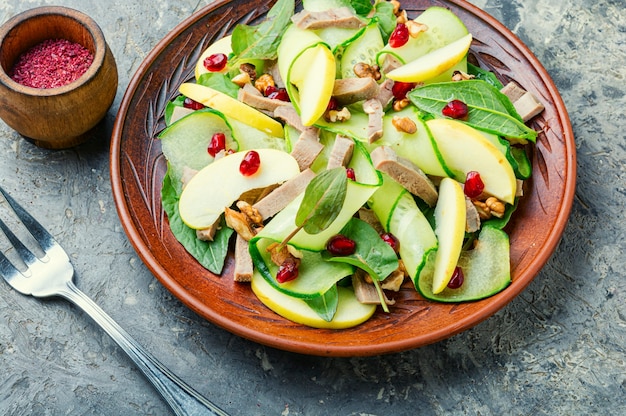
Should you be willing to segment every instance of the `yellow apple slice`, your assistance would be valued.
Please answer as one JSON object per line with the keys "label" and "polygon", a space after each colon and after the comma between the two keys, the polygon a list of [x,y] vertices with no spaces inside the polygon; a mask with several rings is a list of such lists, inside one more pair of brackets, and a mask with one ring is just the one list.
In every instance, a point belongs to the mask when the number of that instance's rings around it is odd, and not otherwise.
{"label": "yellow apple slice", "polygon": [[298,96],[297,105],[299,109],[302,123],[306,126],[310,126],[322,116],[326,110],[333,91],[336,72],[336,64],[331,50],[324,44],[318,44],[304,51],[297,59],[289,71],[290,77],[289,81],[297,87],[298,91]]}
{"label": "yellow apple slice", "polygon": [[460,62],[466,56],[472,41],[472,34],[467,34],[461,38],[445,46],[428,53],[389,72],[387,77],[395,81],[404,82],[424,82],[439,75],[448,70]]}
{"label": "yellow apple slice", "polygon": [[218,111],[229,117],[237,120],[277,137],[284,137],[283,126],[277,121],[257,110],[219,91],[203,85],[192,83],[185,83],[180,86],[179,91],[183,95]]}
{"label": "yellow apple slice", "polygon": [[478,131],[470,126],[457,120],[443,118],[428,120],[426,124],[434,139],[445,163],[456,174],[455,178],[460,182],[464,182],[466,174],[471,171],[478,171],[485,186],[484,192],[493,196],[506,203],[513,204],[517,187],[517,183],[514,170],[501,151]]}
{"label": "yellow apple slice", "polygon": [[247,151],[238,152],[216,160],[199,171],[187,184],[184,188],[179,201],[179,210],[182,221],[192,229],[204,229],[212,226],[224,211],[225,207],[230,207],[244,192],[254,189],[263,188],[286,181],[299,173],[299,168],[296,160],[289,154],[279,150],[271,149],[256,149],[260,157],[260,168],[254,175],[244,176],[239,171],[239,167]]}
{"label": "yellow apple slice", "polygon": [[281,292],[273,287],[255,270],[251,283],[252,290],[263,304],[276,313],[294,322],[316,328],[341,329],[352,327],[358,325],[367,320],[373,315],[376,309],[376,305],[368,305],[360,303],[357,299],[352,289],[345,287],[338,287],[339,299],[336,314],[330,322],[323,319],[301,299],[293,297]]}
{"label": "yellow apple slice", "polygon": [[449,178],[443,178],[440,184],[438,201],[435,210],[435,232],[439,243],[435,258],[433,276],[433,285],[432,290],[434,294],[440,293],[447,287],[459,259],[465,234],[466,218],[466,210],[465,199],[462,187],[456,180]]}
{"label": "yellow apple slice", "polygon": [[[202,74],[210,72],[204,67],[204,60],[213,54],[219,53],[223,53],[227,56],[232,53],[231,42],[231,36],[229,35],[218,40],[210,45],[202,54],[198,60],[195,67],[195,78],[198,79]],[[228,71],[227,66],[222,70],[218,72],[223,73]]]}

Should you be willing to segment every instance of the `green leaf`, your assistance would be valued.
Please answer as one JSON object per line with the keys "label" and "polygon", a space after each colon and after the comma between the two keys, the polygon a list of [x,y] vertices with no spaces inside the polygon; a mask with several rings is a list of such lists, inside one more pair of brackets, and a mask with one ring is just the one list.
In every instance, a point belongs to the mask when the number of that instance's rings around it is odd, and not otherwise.
{"label": "green leaf", "polygon": [[295,5],[294,0],[278,0],[270,10],[263,22],[256,26],[252,26],[240,24],[236,26],[232,33],[231,44],[234,55],[233,59],[229,60],[229,68],[238,68],[240,63],[254,59],[275,59],[277,55],[277,49],[283,34],[285,30],[290,23],[294,12]]}
{"label": "green leaf", "polygon": [[376,9],[375,18],[376,18],[383,37],[384,42],[387,43],[389,37],[395,28],[397,23],[396,17],[393,12],[393,5],[389,2],[381,2],[376,5]]}
{"label": "green leaf", "polygon": [[234,230],[227,227],[224,223],[215,236],[214,241],[210,242],[201,241],[196,236],[196,231],[185,225],[180,217],[178,208],[179,198],[168,174],[164,177],[161,193],[163,208],[168,217],[170,228],[174,236],[195,259],[204,267],[216,274],[221,274],[228,251],[229,240]]}
{"label": "green leaf", "polygon": [[327,261],[348,263],[365,271],[375,280],[380,281],[384,280],[387,276],[398,268],[399,264],[397,255],[393,249],[380,237],[378,233],[371,225],[357,218],[352,218],[341,231],[340,233],[356,242],[356,252],[347,256],[333,256],[326,251],[322,252],[323,259]]}
{"label": "green leaf", "polygon": [[477,129],[508,138],[515,138],[532,141],[536,140],[537,132],[525,125],[509,99],[492,85],[485,81],[476,79],[463,81],[436,83],[417,88],[410,92],[408,96],[413,104],[421,110],[436,115],[440,115],[443,108],[449,101],[456,99],[464,102],[469,108],[468,119],[464,122]]}
{"label": "green leaf", "polygon": [[323,319],[329,323],[334,317],[337,310],[338,302],[339,299],[337,287],[336,285],[330,289],[322,295],[314,298],[307,299],[303,299],[307,304],[312,309]]}
{"label": "green leaf", "polygon": [[338,167],[333,169],[324,171],[315,177],[306,188],[303,200],[297,212],[295,221],[298,227],[303,227],[306,232],[310,234],[317,234],[325,230],[336,218],[340,212],[344,202],[347,191],[347,176],[344,167]]}
{"label": "green leaf", "polygon": [[371,12],[373,8],[372,4],[370,0],[350,0],[350,4],[352,8],[353,8],[357,15],[363,16],[367,16]]}
{"label": "green leaf", "polygon": [[201,75],[196,81],[196,83],[216,90],[228,95],[233,98],[237,99],[238,93],[240,87],[231,81],[228,77],[221,73],[213,73],[209,72]]}
{"label": "green leaf", "polygon": [[467,64],[468,70],[468,74],[473,75],[478,79],[484,80],[495,87],[499,89],[503,88],[502,84],[493,72],[483,69],[470,63]]}

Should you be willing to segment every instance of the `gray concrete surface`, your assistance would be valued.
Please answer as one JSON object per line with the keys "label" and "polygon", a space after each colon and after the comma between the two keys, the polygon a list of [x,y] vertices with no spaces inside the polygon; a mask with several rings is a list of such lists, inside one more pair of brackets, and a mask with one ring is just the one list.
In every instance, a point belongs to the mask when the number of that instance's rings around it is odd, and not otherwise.
{"label": "gray concrete surface", "polygon": [[[489,320],[449,340],[420,349],[378,357],[332,359],[297,355],[261,346],[225,332],[195,315],[164,289],[140,261],[121,228],[112,199],[108,167],[109,137],[117,108],[130,78],[151,48],[180,21],[206,4],[208,0],[59,0],[53,3],[74,7],[94,17],[104,31],[118,63],[120,82],[117,98],[102,127],[90,143],[71,150],[52,152],[33,147],[0,121],[0,182],[45,222],[69,252],[78,271],[78,285],[164,363],[232,415],[521,415],[626,414],[626,297],[625,142],[626,16],[624,0],[473,0],[520,36],[545,66],[557,84],[568,108],[578,145],[578,187],[570,221],[556,253],[531,285],[515,300]],[[167,415],[168,408],[126,356],[89,318],[62,300],[41,301],[21,296],[0,282],[0,415]],[[28,8],[53,2],[40,0],[3,0],[0,4],[0,22]]]}

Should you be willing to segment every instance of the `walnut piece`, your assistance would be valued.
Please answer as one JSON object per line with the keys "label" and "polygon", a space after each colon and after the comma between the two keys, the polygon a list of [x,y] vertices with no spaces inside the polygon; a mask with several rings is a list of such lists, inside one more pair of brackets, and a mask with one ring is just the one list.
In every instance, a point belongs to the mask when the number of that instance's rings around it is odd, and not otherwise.
{"label": "walnut piece", "polygon": [[412,20],[405,23],[409,32],[409,34],[412,38],[416,38],[422,33],[427,31],[429,27],[425,24],[414,21],[416,20]]}
{"label": "walnut piece", "polygon": [[350,111],[345,107],[344,107],[340,110],[332,110],[328,111],[325,115],[327,121],[332,122],[341,122],[346,121],[350,119],[351,115]]}
{"label": "walnut piece", "polygon": [[378,65],[370,65],[363,62],[356,63],[353,68],[353,71],[357,77],[362,78],[368,78],[366,77],[372,78],[377,81],[381,79],[381,74],[380,69]]}
{"label": "walnut piece", "polygon": [[263,94],[265,94],[266,89],[271,86],[271,87],[275,87],[275,82],[272,76],[272,75],[266,73],[262,75],[254,82],[254,86]]}
{"label": "walnut piece", "polygon": [[404,98],[400,100],[394,100],[392,107],[394,111],[399,111],[405,108],[410,104],[410,100],[408,98]]}
{"label": "walnut piece", "polygon": [[392,125],[400,132],[411,134],[416,133],[417,129],[416,123],[414,121],[407,117],[393,116],[392,121]]}

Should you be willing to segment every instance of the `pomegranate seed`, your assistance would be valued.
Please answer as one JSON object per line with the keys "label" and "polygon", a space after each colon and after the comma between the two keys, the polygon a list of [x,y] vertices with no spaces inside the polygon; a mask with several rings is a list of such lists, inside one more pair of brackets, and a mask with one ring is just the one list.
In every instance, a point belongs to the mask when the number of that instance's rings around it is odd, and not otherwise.
{"label": "pomegranate seed", "polygon": [[389,41],[389,45],[393,48],[398,48],[404,45],[408,42],[410,36],[408,28],[405,24],[401,23],[396,25],[396,27],[390,36]]}
{"label": "pomegranate seed", "polygon": [[356,180],[355,172],[353,168],[346,168],[346,174],[347,178],[353,181],[357,181]]}
{"label": "pomegranate seed", "polygon": [[287,257],[280,266],[277,273],[276,277],[277,283],[284,283],[293,280],[297,278],[299,273],[299,261],[292,257]]}
{"label": "pomegranate seed", "polygon": [[468,115],[469,110],[467,105],[463,102],[459,100],[452,100],[446,104],[442,110],[442,114],[447,117],[455,119],[466,119]]}
{"label": "pomegranate seed", "polygon": [[400,100],[405,99],[408,92],[415,88],[416,84],[414,83],[398,82],[394,82],[393,86],[392,87],[392,93],[394,97],[396,100]]}
{"label": "pomegranate seed", "polygon": [[332,256],[346,256],[352,254],[356,251],[356,242],[353,240],[343,235],[339,234],[330,238],[327,243],[326,248]]}
{"label": "pomegranate seed", "polygon": [[245,155],[240,165],[239,169],[241,174],[245,176],[250,176],[255,174],[259,170],[260,164],[260,158],[259,153],[253,150],[249,150]]}
{"label": "pomegranate seed", "polygon": [[471,171],[467,173],[465,182],[464,187],[464,191],[465,195],[469,198],[476,198],[483,192],[484,188],[484,184],[482,180],[479,172]]}
{"label": "pomegranate seed", "polygon": [[331,97],[327,106],[326,112],[327,111],[339,110],[339,104],[336,98],[335,97]]}
{"label": "pomegranate seed", "polygon": [[203,62],[203,64],[206,69],[211,72],[217,72],[222,71],[225,67],[227,63],[228,59],[226,55],[222,53],[218,53],[208,56]]}
{"label": "pomegranate seed", "polygon": [[194,110],[199,110],[205,107],[204,106],[204,105],[187,97],[186,97],[183,102],[183,107],[186,108]]}
{"label": "pomegranate seed", "polygon": [[285,88],[279,88],[267,95],[268,98],[272,99],[276,99],[287,102],[290,102],[290,98]]}
{"label": "pomegranate seed", "polygon": [[454,271],[452,276],[447,286],[448,288],[453,289],[457,289],[461,287],[463,285],[464,281],[464,276],[463,272],[461,268],[457,266]]}
{"label": "pomegranate seed", "polygon": [[212,137],[207,150],[209,154],[213,157],[218,153],[223,150],[225,150],[226,144],[226,138],[224,133],[215,133]]}
{"label": "pomegranate seed", "polygon": [[380,235],[383,240],[384,241],[388,244],[389,244],[392,249],[398,254],[400,246],[400,242],[392,233],[386,232]]}
{"label": "pomegranate seed", "polygon": [[268,97],[271,94],[279,90],[278,89],[278,88],[272,85],[268,85],[263,92],[264,96]]}

